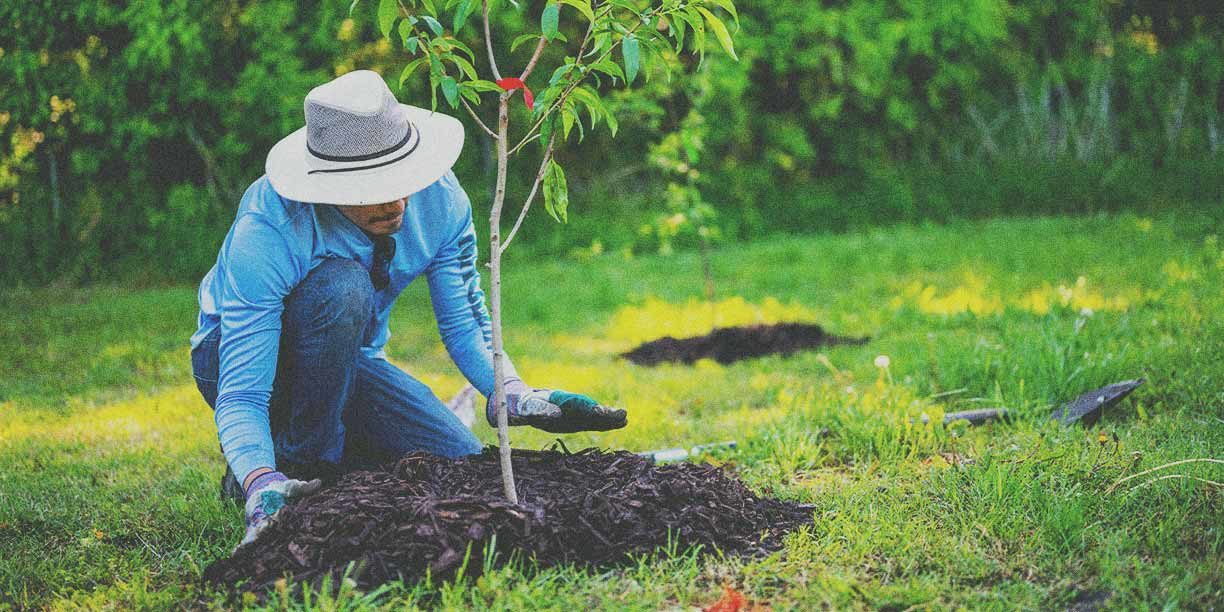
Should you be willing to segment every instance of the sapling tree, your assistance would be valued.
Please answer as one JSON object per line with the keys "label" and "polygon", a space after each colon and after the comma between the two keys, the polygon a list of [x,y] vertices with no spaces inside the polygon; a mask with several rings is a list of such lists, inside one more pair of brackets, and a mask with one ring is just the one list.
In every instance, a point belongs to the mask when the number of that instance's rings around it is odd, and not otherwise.
{"label": "sapling tree", "polygon": [[[648,79],[654,66],[672,67],[675,58],[686,53],[704,59],[707,35],[711,35],[725,52],[735,57],[731,36],[722,14],[739,23],[733,0],[548,0],[542,4],[504,0],[378,0],[377,21],[381,33],[410,57],[400,76],[401,87],[420,69],[428,73],[432,106],[436,109],[440,99],[452,108],[464,110],[496,147],[497,172],[490,214],[490,306],[495,383],[494,401],[504,492],[510,502],[518,502],[512,466],[504,382],[504,353],[501,294],[502,258],[523,223],[538,193],[542,193],[544,209],[560,223],[566,220],[569,200],[565,174],[554,153],[576,133],[579,139],[603,122],[614,137],[619,124],[602,99],[611,87],[631,87],[640,75]],[[534,152],[538,157],[538,170],[508,234],[502,235],[502,219],[511,160]],[[496,13],[509,10],[525,13],[526,31],[511,32],[493,28]],[[522,127],[511,134],[511,99],[521,92],[528,113]],[[477,109],[483,100],[496,97],[496,119],[488,122]],[[525,43],[531,51],[522,64],[505,59]],[[547,74],[547,80],[538,77],[534,93],[528,82],[534,74]]]}
{"label": "sapling tree", "polygon": [[668,178],[665,195],[665,211],[656,215],[652,223],[641,227],[641,234],[654,236],[658,241],[660,254],[672,254],[672,240],[684,234],[695,234],[699,247],[706,300],[713,306],[715,295],[715,286],[710,258],[710,245],[721,238],[717,212],[704,198],[700,185],[702,179],[699,166],[704,147],[706,128],[704,117],[695,104],[675,131],[666,135],[650,148],[649,161]]}

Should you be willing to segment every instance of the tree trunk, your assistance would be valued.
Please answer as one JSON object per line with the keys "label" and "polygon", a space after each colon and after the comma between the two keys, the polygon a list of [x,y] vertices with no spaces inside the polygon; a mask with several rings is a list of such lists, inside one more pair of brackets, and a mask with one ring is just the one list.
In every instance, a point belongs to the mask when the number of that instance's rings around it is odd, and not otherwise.
{"label": "tree trunk", "polygon": [[707,300],[713,303],[715,296],[715,286],[712,272],[709,249],[708,239],[704,236],[700,236],[700,255],[703,269],[705,296]]}
{"label": "tree trunk", "polygon": [[49,174],[52,204],[51,211],[51,227],[54,242],[65,240],[67,232],[63,229],[62,216],[62,202],[61,198],[57,156],[52,148],[48,147],[47,152],[49,163]]}
{"label": "tree trunk", "polygon": [[499,101],[497,155],[497,177],[495,193],[490,215],[490,253],[491,278],[490,306],[492,322],[492,341],[495,383],[493,400],[496,414],[500,460],[504,492],[508,501],[516,505],[518,501],[512,464],[504,383],[504,354],[501,318],[501,255],[500,220],[505,197],[508,160],[507,144],[509,113],[508,108],[509,92],[502,94]]}

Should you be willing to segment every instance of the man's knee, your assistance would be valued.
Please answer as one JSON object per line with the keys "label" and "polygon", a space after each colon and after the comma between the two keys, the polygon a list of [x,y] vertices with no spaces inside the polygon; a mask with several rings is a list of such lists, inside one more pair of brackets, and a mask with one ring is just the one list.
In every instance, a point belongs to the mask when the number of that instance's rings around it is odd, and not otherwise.
{"label": "man's knee", "polygon": [[478,454],[482,452],[483,447],[479,440],[470,430],[463,428],[457,437],[444,453],[447,456],[451,458],[457,458],[465,456]]}
{"label": "man's knee", "polygon": [[292,290],[286,304],[286,313],[291,319],[290,324],[324,324],[339,325],[358,329],[368,322],[372,314],[374,301],[374,290],[367,270],[357,261],[332,257],[317,266]]}

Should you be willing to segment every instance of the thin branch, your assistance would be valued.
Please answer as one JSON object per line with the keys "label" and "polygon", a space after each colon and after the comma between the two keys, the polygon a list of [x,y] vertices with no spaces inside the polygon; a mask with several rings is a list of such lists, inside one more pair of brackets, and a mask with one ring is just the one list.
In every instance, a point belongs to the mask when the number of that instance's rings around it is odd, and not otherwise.
{"label": "thin branch", "polygon": [[555,143],[556,133],[551,136],[535,180],[522,208],[511,230],[507,235],[500,248],[500,253],[504,254],[523,222],[525,218],[537,192],[552,156],[553,148]]}
{"label": "thin branch", "polygon": [[462,104],[479,126],[491,137],[496,140],[500,137],[484,123],[475,112],[466,100],[461,98]]}
{"label": "thin branch", "polygon": [[541,137],[541,134],[537,132],[518,144],[515,148],[509,151],[508,155],[514,155],[524,146],[528,144],[532,141],[537,139]]}
{"label": "thin branch", "polygon": [[556,111],[566,101],[573,90],[582,82],[581,77],[572,82],[556,99],[532,126],[524,137],[511,150],[516,152],[524,146],[531,139],[538,136],[537,131],[547,117]]}
{"label": "thin branch", "polygon": [[547,45],[547,38],[541,37],[526,67],[519,78],[525,82],[528,77],[532,72],[541,56],[544,49]]}
{"label": "thin branch", "polygon": [[518,499],[513,471],[512,454],[509,436],[508,413],[505,390],[505,360],[502,331],[501,272],[500,224],[505,195],[505,188],[508,171],[508,156],[506,152],[509,117],[509,91],[499,95],[497,148],[498,168],[494,197],[490,211],[490,281],[491,343],[495,386],[493,398],[495,408],[501,473],[504,494],[511,504],[518,505]]}
{"label": "thin branch", "polygon": [[[546,39],[541,38],[523,74],[520,78],[525,81],[527,77],[534,69],[547,43]],[[587,47],[592,38],[594,28],[595,20],[591,20],[581,42],[576,57],[576,63],[580,64]],[[531,134],[535,130],[534,126],[528,133],[508,154],[513,155],[517,153],[522,147],[539,137],[539,133]],[[573,89],[571,88],[565,92],[565,96]],[[607,9],[610,13],[611,8]]]}
{"label": "thin branch", "polygon": [[502,79],[494,54],[490,29],[489,10],[488,0],[482,0],[482,16],[485,42],[490,68],[496,80]]}
{"label": "thin branch", "polygon": [[[570,94],[578,85],[582,83],[583,77],[574,80],[550,106],[532,126],[522,140],[510,149],[517,152],[539,128],[545,119],[564,103]],[[593,64],[597,64],[610,56],[613,51],[623,43],[624,37],[622,39],[607,49]],[[642,23],[640,20],[629,32],[629,36],[633,34],[641,27]],[[580,61],[582,49],[586,45],[586,40],[584,40],[578,57]],[[651,16],[659,13],[655,12]],[[590,27],[587,32],[590,33]]]}

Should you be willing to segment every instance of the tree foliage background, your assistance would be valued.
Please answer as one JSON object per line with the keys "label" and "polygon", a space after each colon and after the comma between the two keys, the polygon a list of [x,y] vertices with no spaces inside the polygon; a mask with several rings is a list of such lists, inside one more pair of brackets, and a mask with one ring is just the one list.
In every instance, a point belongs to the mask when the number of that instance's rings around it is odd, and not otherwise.
{"label": "tree foliage background", "polygon": [[[739,63],[712,52],[688,79],[659,75],[629,93],[604,84],[621,128],[616,142],[594,130],[564,154],[573,203],[567,226],[538,215],[524,227],[525,253],[550,256],[655,249],[675,242],[696,244],[699,229],[715,223],[723,239],[745,239],[780,231],[833,231],[880,223],[994,215],[1197,208],[1215,216],[1224,197],[1220,111],[1224,106],[1224,6],[1212,0],[946,0],[781,0],[740,3]],[[310,88],[350,69],[369,68],[394,77],[404,59],[380,36],[371,15],[348,16],[349,1],[313,3],[284,0],[160,0],[55,2],[6,0],[0,11],[0,154],[0,281],[7,285],[114,280],[193,281],[210,267],[244,188],[263,173],[264,156],[273,143],[302,124],[302,98]],[[485,140],[472,137],[456,170],[478,207],[487,202],[494,168]],[[502,10],[495,17],[504,29],[537,22],[544,2],[520,0],[521,11]],[[428,84],[414,81],[398,92],[402,101],[428,106]],[[530,44],[507,56],[525,63]]]}

